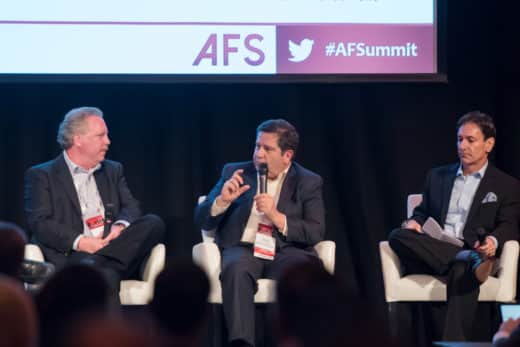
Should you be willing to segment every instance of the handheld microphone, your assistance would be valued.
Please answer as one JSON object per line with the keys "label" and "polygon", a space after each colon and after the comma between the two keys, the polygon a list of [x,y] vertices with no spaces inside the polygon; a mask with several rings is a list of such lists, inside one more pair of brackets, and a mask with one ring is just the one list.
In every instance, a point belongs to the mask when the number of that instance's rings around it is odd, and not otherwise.
{"label": "handheld microphone", "polygon": [[103,238],[106,238],[110,233],[111,227],[114,221],[114,204],[112,203],[107,203],[106,205],[105,203],[105,208],[104,225]]}
{"label": "handheld microphone", "polygon": [[267,193],[267,177],[268,167],[266,163],[262,163],[258,165],[259,183],[259,190],[261,194]]}
{"label": "handheld microphone", "polygon": [[481,246],[485,244],[486,240],[486,238],[488,234],[484,228],[482,227],[478,227],[476,233],[477,231],[477,238]]}

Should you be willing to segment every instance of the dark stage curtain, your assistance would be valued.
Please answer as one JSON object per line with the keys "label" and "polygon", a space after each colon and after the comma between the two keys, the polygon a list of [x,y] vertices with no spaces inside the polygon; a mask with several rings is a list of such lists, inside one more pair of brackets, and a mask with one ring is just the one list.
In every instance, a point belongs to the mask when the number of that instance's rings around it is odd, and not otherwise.
{"label": "dark stage curtain", "polygon": [[[226,162],[248,160],[252,156],[256,125],[268,117],[283,117],[293,123],[301,134],[301,144],[295,160],[323,176],[327,216],[327,238],[337,243],[336,272],[346,277],[353,288],[373,302],[383,315],[385,309],[378,245],[405,217],[406,195],[420,191],[428,168],[457,161],[455,122],[465,112],[476,109],[494,115],[498,128],[497,146],[492,160],[512,176],[520,177],[520,117],[515,106],[520,94],[517,55],[513,52],[518,32],[515,21],[506,21],[507,10],[492,2],[449,1],[447,53],[448,83],[268,84],[196,84],[26,83],[0,83],[0,194],[0,218],[24,225],[23,206],[23,173],[30,166],[53,158],[60,152],[55,140],[57,127],[66,111],[80,105],[98,106],[104,111],[112,142],[108,158],[124,163],[129,185],[145,212],[153,212],[163,217],[168,227],[167,246],[169,256],[190,256],[192,246],[200,240],[200,232],[193,227],[193,209],[199,196],[207,193],[218,178],[222,167]],[[87,50],[77,54],[103,54]]]}

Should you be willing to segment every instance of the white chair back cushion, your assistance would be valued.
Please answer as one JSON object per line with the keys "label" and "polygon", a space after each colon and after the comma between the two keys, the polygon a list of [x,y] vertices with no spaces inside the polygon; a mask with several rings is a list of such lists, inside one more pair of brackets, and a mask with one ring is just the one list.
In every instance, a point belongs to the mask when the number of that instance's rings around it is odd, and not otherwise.
{"label": "white chair back cushion", "polygon": [[[201,234],[203,242],[215,242],[215,234],[216,230],[215,229],[211,230],[207,230],[201,229]],[[206,200],[206,196],[204,195],[198,197],[198,204],[200,204]]]}
{"label": "white chair back cushion", "polygon": [[407,200],[407,218],[410,218],[413,214],[414,209],[422,202],[422,194],[409,194]]}

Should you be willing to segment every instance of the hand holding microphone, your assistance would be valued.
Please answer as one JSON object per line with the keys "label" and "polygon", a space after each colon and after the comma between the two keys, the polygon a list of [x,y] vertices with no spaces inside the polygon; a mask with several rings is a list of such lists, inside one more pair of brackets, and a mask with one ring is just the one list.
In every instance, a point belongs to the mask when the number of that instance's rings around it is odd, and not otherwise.
{"label": "hand holding microphone", "polygon": [[478,240],[475,246],[476,249],[477,247],[478,252],[485,256],[490,257],[491,257],[495,256],[496,250],[495,242],[491,239],[490,240],[489,235],[483,227],[479,227],[477,230],[477,238]]}
{"label": "hand holding microphone", "polygon": [[105,206],[104,230],[103,235],[103,241],[110,242],[118,237],[121,233],[125,226],[120,224],[114,224],[114,214],[115,216],[114,210],[115,208],[113,203],[106,203]]}
{"label": "hand holding microphone", "polygon": [[268,167],[266,163],[260,163],[257,170],[258,174],[258,180],[259,188],[258,190],[259,194],[255,196],[256,209],[260,212],[265,213],[269,218],[269,214],[274,207],[274,201],[272,197],[267,194],[267,181]]}
{"label": "hand holding microphone", "polygon": [[106,205],[105,203],[105,208],[104,225],[103,238],[106,238],[110,233],[111,227],[114,221],[114,204],[112,203],[107,203]]}

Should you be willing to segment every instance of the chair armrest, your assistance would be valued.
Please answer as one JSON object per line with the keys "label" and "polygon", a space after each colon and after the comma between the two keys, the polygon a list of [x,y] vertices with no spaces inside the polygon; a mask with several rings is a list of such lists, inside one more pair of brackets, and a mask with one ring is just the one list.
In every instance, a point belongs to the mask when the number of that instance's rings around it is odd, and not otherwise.
{"label": "chair armrest", "polygon": [[335,264],[335,254],[336,244],[332,241],[328,240],[326,241],[322,241],[318,243],[314,246],[315,249],[318,254],[318,257],[322,260],[324,267],[330,274],[334,274]]}
{"label": "chair armrest", "polygon": [[214,242],[204,242],[197,244],[193,247],[192,256],[195,263],[203,269],[208,277],[210,284],[210,292],[208,300],[212,303],[222,303],[220,280],[219,278],[221,270],[221,258],[220,251]]}
{"label": "chair armrest", "polygon": [[499,261],[497,277],[501,283],[497,295],[497,301],[502,302],[511,302],[515,300],[516,295],[518,262],[519,252],[519,243],[513,239],[504,243],[501,255]]}
{"label": "chair armrest", "polygon": [[220,252],[216,244],[212,242],[203,242],[194,246],[192,253],[193,259],[195,263],[202,267],[210,279],[218,279],[221,269],[221,259]]}
{"label": "chair armrest", "polygon": [[39,246],[35,244],[26,244],[25,246],[24,257],[25,259],[42,262],[45,260],[42,252]]}
{"label": "chair armrest", "polygon": [[160,272],[164,269],[165,263],[166,253],[164,244],[160,243],[153,247],[151,251],[148,259],[144,268],[142,276],[143,281],[153,283]]}
{"label": "chair armrest", "polygon": [[394,293],[397,289],[395,286],[402,276],[401,270],[401,266],[400,261],[398,257],[391,248],[388,241],[381,241],[379,244],[380,255],[381,259],[382,271],[384,283],[386,301],[389,302],[399,293]]}

